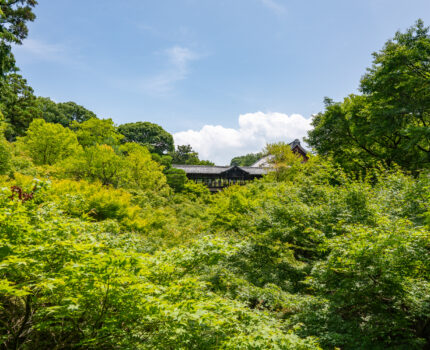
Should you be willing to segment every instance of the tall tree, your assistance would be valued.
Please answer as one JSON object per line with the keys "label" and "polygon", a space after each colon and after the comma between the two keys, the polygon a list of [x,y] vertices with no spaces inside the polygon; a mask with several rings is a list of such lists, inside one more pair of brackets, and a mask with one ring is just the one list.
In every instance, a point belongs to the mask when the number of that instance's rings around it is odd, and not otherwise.
{"label": "tall tree", "polygon": [[83,152],[77,152],[72,156],[64,161],[61,168],[67,176],[70,176],[78,180],[81,179],[87,179],[93,181],[99,181],[104,185],[112,185],[117,186],[122,178],[122,172],[124,168],[124,159],[121,155],[116,153],[114,149],[109,145],[103,144],[95,144],[85,148]]}
{"label": "tall tree", "polygon": [[147,147],[151,153],[156,153],[162,155],[174,151],[174,144],[173,137],[159,125],[148,122],[138,122],[134,123],[129,123],[118,126],[118,130],[124,137],[123,142],[135,142]]}
{"label": "tall tree", "polygon": [[20,75],[16,73],[12,73],[7,75],[4,79],[0,79],[3,83],[0,86],[0,109],[4,115],[7,126],[5,131],[5,135],[8,140],[11,141],[15,140],[17,136],[23,136],[25,133],[32,120],[41,116],[36,99],[33,93],[33,89],[28,85],[26,80]]}
{"label": "tall tree", "polygon": [[117,132],[117,129],[111,119],[102,119],[93,118],[81,123],[74,121],[71,126],[76,132],[79,142],[82,146],[86,147],[93,146],[99,144],[104,144],[112,146],[119,145],[120,141],[124,136]]}
{"label": "tall tree", "polygon": [[18,139],[18,142],[22,148],[26,150],[36,165],[51,165],[80,151],[81,147],[80,147],[75,133],[69,129],[64,127],[59,124],[47,123],[42,119],[35,119],[28,128],[26,136]]}
{"label": "tall tree", "polygon": [[15,69],[15,61],[11,51],[11,44],[22,44],[22,40],[26,38],[28,34],[28,28],[25,22],[34,21],[35,15],[33,12],[33,7],[37,4],[37,0],[1,0],[0,3],[0,77],[3,77],[7,73]]}
{"label": "tall tree", "polygon": [[159,191],[166,183],[166,179],[163,173],[162,174],[163,167],[152,159],[151,155],[146,147],[140,145],[135,143],[127,143],[121,146],[121,150],[126,154],[124,161],[124,165],[121,177],[122,183],[124,187],[142,190],[148,190]]}
{"label": "tall tree", "polygon": [[413,170],[430,167],[430,39],[429,30],[420,19],[415,25],[404,33],[397,32],[393,39],[388,41],[380,52],[374,54],[373,64],[367,71],[361,82],[360,88],[363,94],[359,96],[351,95],[341,103],[336,103],[326,98],[326,110],[315,117],[313,121],[314,129],[309,132],[307,141],[318,153],[332,156],[335,161],[350,170],[359,171],[380,162],[390,165],[396,163],[406,169]]}
{"label": "tall tree", "polygon": [[73,102],[56,103],[49,98],[41,97],[37,97],[37,103],[39,108],[41,112],[41,117],[48,122],[61,124],[66,127],[70,126],[72,122],[77,121],[75,122],[81,123],[88,120],[92,118],[97,118],[96,114],[89,110]]}
{"label": "tall tree", "polygon": [[24,79],[16,73],[15,59],[12,53],[12,44],[20,45],[28,34],[28,29],[26,22],[35,20],[35,16],[33,12],[33,7],[37,4],[37,0],[0,0],[0,109],[6,118],[6,122],[10,124],[6,131],[5,135],[9,140],[13,140],[18,136],[22,136],[33,118],[32,115],[35,114],[33,90],[29,87]]}

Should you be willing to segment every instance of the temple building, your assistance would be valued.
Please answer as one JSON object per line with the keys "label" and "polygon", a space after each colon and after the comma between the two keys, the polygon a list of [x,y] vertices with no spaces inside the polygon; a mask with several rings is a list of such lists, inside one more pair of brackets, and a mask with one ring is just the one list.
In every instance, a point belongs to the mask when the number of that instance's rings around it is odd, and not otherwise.
{"label": "temple building", "polygon": [[269,171],[265,168],[238,166],[215,166],[193,165],[181,165],[173,164],[172,167],[179,169],[184,170],[188,178],[189,179],[207,186],[211,192],[217,192],[228,186],[235,184],[243,185],[257,178],[260,178]]}
{"label": "temple building", "polygon": [[[187,165],[173,164],[171,167],[185,171],[187,178],[196,182],[206,185],[211,192],[217,192],[233,184],[244,185],[249,182],[259,178],[268,173],[271,167],[270,160],[270,155],[262,158],[251,166],[216,166],[194,165]],[[296,139],[290,144],[292,151],[299,154],[303,157],[303,162],[307,161],[307,151],[300,145],[300,141]]]}
{"label": "temple building", "polygon": [[[301,145],[299,140],[297,139],[296,139],[291,143],[289,145],[294,153],[298,154],[303,157],[303,162],[306,162],[308,159],[308,153]],[[255,167],[269,168],[271,167],[270,158],[271,160],[271,155],[267,155],[259,160],[250,166]]]}

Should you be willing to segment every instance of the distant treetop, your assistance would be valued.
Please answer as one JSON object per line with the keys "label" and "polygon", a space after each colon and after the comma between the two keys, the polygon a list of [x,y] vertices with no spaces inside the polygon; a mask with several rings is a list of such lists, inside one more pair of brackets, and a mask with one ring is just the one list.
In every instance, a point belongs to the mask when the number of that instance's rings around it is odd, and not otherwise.
{"label": "distant treetop", "polygon": [[231,166],[250,166],[265,156],[265,154],[261,152],[257,153],[250,153],[243,156],[238,156],[233,158],[230,163]]}
{"label": "distant treetop", "polygon": [[123,142],[135,142],[145,146],[153,153],[156,153],[162,155],[174,151],[174,143],[172,135],[166,131],[160,126],[156,124],[148,122],[136,122],[134,123],[129,123],[123,124],[118,127],[118,131],[124,136]]}
{"label": "distant treetop", "polygon": [[42,97],[38,97],[37,100],[38,107],[42,114],[42,118],[46,121],[52,123],[58,123],[64,126],[70,126],[72,122],[77,121],[75,122],[81,123],[86,121],[92,118],[97,118],[95,113],[79,105],[74,102],[70,102],[56,103],[49,98]]}

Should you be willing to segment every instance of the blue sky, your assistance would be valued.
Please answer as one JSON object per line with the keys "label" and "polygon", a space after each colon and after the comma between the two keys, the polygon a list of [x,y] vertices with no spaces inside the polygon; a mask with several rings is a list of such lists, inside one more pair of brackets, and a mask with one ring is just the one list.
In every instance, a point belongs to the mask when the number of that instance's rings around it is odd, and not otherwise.
{"label": "blue sky", "polygon": [[317,0],[115,0],[40,0],[36,10],[37,20],[30,25],[30,34],[24,45],[15,50],[18,65],[37,95],[50,97],[56,101],[74,101],[97,113],[100,118],[111,118],[118,124],[137,121],[150,121],[161,125],[175,136],[176,143],[190,143],[204,157],[224,164],[232,157],[243,153],[259,151],[266,142],[302,138],[308,128],[311,115],[322,110],[325,95],[336,100],[356,91],[359,80],[371,62],[371,53],[382,48],[383,44],[398,30],[405,30],[420,17],[430,26],[430,0],[424,0]]}

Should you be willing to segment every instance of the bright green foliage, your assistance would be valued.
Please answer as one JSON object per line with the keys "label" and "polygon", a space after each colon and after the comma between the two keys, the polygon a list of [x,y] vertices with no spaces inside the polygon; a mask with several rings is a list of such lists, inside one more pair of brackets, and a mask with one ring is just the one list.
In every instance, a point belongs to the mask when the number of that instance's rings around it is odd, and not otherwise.
{"label": "bright green foliage", "polygon": [[60,171],[66,174],[66,176],[70,176],[76,179],[86,179],[92,181],[100,181],[104,185],[111,185],[118,186],[121,179],[121,173],[123,170],[124,160],[122,156],[116,153],[114,149],[110,146],[104,144],[87,147],[83,152],[80,152],[66,160],[61,164]]}
{"label": "bright green foliage", "polygon": [[2,175],[8,173],[11,168],[11,160],[12,156],[9,143],[6,141],[2,135],[0,135],[0,175]]}
{"label": "bright green foliage", "polygon": [[327,305],[322,308],[318,316],[308,317],[323,318],[330,326],[330,332],[323,330],[323,324],[310,322],[308,329],[312,332],[318,333],[319,337],[329,344],[334,342],[343,349],[374,348],[376,343],[380,349],[386,348],[401,347],[412,349],[422,349],[430,340],[430,327],[429,323],[430,307],[430,287],[428,272],[430,268],[430,231],[416,228],[408,221],[397,220],[395,224],[381,221],[376,228],[358,227],[328,243],[329,255],[326,260],[315,265],[308,281],[309,285]]}
{"label": "bright green foliage", "polygon": [[175,164],[201,165],[213,165],[215,164],[211,162],[206,160],[200,160],[198,156],[198,153],[194,151],[190,145],[178,145],[176,149],[176,150],[171,153],[172,159],[172,163]]}
{"label": "bright green foliage", "polygon": [[80,147],[77,140],[75,133],[59,124],[46,123],[43,119],[36,119],[30,124],[25,137],[20,138],[18,142],[21,146],[30,156],[36,165],[51,165],[68,157],[80,151]]}
{"label": "bright green foliage", "polygon": [[121,152],[116,152],[111,146],[103,144],[85,148],[83,152],[79,152],[74,156],[64,161],[59,168],[59,172],[66,176],[70,176],[76,179],[85,179],[91,181],[99,181],[104,185],[112,185],[115,187],[123,187],[136,190],[158,191],[162,190],[166,183],[166,179],[159,164],[153,161],[150,153],[146,148],[137,144],[126,144],[120,147]]}
{"label": "bright green foliage", "polygon": [[232,166],[250,166],[265,156],[266,155],[262,152],[258,153],[250,153],[243,156],[234,157],[231,161],[230,164]]}
{"label": "bright green foliage", "polygon": [[[150,256],[138,253],[139,237],[131,235],[118,236],[118,229],[112,221],[95,224],[65,217],[53,206],[43,201],[44,195],[42,190],[36,194],[35,200],[39,202],[39,206],[8,200],[8,192],[0,194],[0,230],[2,241],[0,298],[2,305],[0,312],[1,340],[7,349],[16,346],[24,349],[65,347],[72,343],[82,348],[165,349],[173,348],[274,349],[318,349],[316,342],[310,339],[302,339],[290,332],[283,332],[283,322],[260,310],[251,310],[243,303],[225,298],[211,291],[210,284],[195,277],[188,276],[182,265],[187,259],[187,251]],[[179,263],[172,262],[172,254]],[[13,215],[4,215],[12,210]]]}
{"label": "bright green foliage", "polygon": [[75,217],[92,218],[98,221],[109,219],[114,219],[121,221],[124,217],[131,216],[127,213],[128,209],[132,210],[131,195],[127,192],[121,190],[108,187],[104,187],[99,183],[95,183],[91,184],[82,180],[82,181],[61,180],[53,182],[51,189],[47,194],[49,199],[57,203],[61,209],[65,211],[68,215]]}
{"label": "bright green foliage", "polygon": [[80,144],[84,147],[88,147],[98,145],[102,145],[104,144],[112,146],[118,145],[123,136],[117,132],[116,127],[111,119],[103,119],[91,118],[79,124],[77,121],[72,122],[71,126],[73,130],[75,130]]}
{"label": "bright green foliage", "polygon": [[[2,278],[0,320],[2,339],[10,347],[15,340],[25,349],[27,343],[40,348],[65,347],[73,342],[83,347],[146,349],[192,348],[201,349],[318,349],[318,342],[326,349],[337,347],[348,349],[421,348],[428,345],[430,244],[430,179],[427,173],[416,179],[397,172],[375,173],[370,180],[352,180],[328,161],[313,156],[308,162],[285,167],[282,181],[276,181],[271,176],[243,187],[234,186],[216,195],[209,195],[199,184],[185,183],[181,193],[164,192],[162,183],[148,182],[119,177],[117,190],[97,182],[99,174],[92,181],[55,180],[49,185],[37,185],[32,200],[23,203],[6,189],[15,184],[28,193],[34,193],[31,178],[15,174],[15,180],[1,183],[0,208],[0,274]],[[89,147],[93,154],[120,160],[119,173],[132,166],[126,161],[143,165],[135,174],[145,173],[146,166],[162,175],[161,170],[146,149],[136,144],[125,144],[118,155],[107,145]]]}
{"label": "bright green foliage", "polygon": [[92,112],[77,104],[73,102],[57,103],[48,98],[38,97],[37,100],[38,107],[41,112],[41,117],[46,121],[52,123],[57,123],[61,124],[66,127],[70,126],[74,121],[81,123],[88,120],[92,118],[97,118],[97,116]]}
{"label": "bright green foliage", "polygon": [[[71,129],[39,119],[33,121],[26,136],[11,144],[0,140],[0,175],[0,203],[0,349],[304,349],[428,349],[430,344],[430,174],[425,168],[427,104],[428,31],[419,23],[407,34],[398,34],[375,58],[375,64],[362,81],[363,96],[349,96],[343,103],[327,102],[326,112],[316,116],[310,138],[321,154],[303,163],[284,142],[268,146],[266,151],[272,155],[273,171],[262,179],[243,186],[233,186],[213,196],[203,185],[188,181],[184,172],[170,167],[172,161],[165,148],[154,154],[153,144],[131,140],[120,145],[121,138],[111,120],[86,119],[91,115],[72,103],[62,113],[52,101],[38,99],[46,108],[45,117],[66,125],[72,120]],[[18,136],[37,115],[23,112],[11,123],[10,108],[21,103],[12,102],[5,113],[10,129]],[[190,146],[181,146],[172,155],[173,163],[203,164]],[[414,177],[390,165],[395,162],[414,171]],[[415,155],[420,167],[404,161],[403,155]],[[394,148],[386,133],[399,137],[399,150]],[[134,138],[136,129],[133,123],[128,131]],[[388,128],[401,125],[401,132]],[[351,172],[366,175],[352,177]]]}
{"label": "bright green foliage", "polygon": [[374,144],[377,140],[387,148],[393,149],[384,157],[410,169],[430,167],[430,93],[429,89],[430,81],[430,68],[429,64],[430,50],[430,37],[429,28],[424,26],[423,22],[419,20],[416,25],[404,33],[397,32],[394,39],[387,42],[381,52],[374,54],[374,60],[373,64],[361,81],[361,89],[365,95],[369,96],[370,108],[370,121],[371,128],[369,138]]}
{"label": "bright green foliage", "polygon": [[151,219],[143,217],[141,208],[132,203],[132,197],[129,192],[122,190],[104,186],[97,182],[90,184],[84,181],[76,181],[65,180],[53,182],[52,186],[46,194],[48,199],[53,202],[57,203],[58,207],[70,216],[77,217],[89,220],[101,221],[106,220],[116,220],[121,227],[131,230],[137,230],[144,231],[151,225]]}
{"label": "bright green foliage", "polygon": [[162,171],[163,170],[161,166],[153,160],[147,148],[135,143],[127,143],[121,146],[121,150],[126,154],[121,180],[122,185],[127,188],[150,191],[160,191],[166,184],[166,178]]}
{"label": "bright green foliage", "polygon": [[[329,99],[325,99],[326,111],[315,116],[312,123],[315,128],[309,132],[309,136],[307,142],[318,151],[318,154],[331,157],[334,161],[342,166],[345,170],[362,173],[376,165],[378,161],[382,161],[374,152],[365,145],[367,136],[370,131],[370,126],[367,122],[367,117],[365,114],[366,98],[362,96],[351,95],[344,99],[343,103],[335,103]],[[354,130],[354,139],[349,138]]]}
{"label": "bright green foliage", "polygon": [[134,142],[147,147],[152,152],[161,155],[166,154],[174,150],[174,143],[172,135],[167,132],[159,125],[148,122],[138,122],[134,123],[129,123],[118,126],[118,130],[124,137],[123,142]]}
{"label": "bright green foliage", "polygon": [[11,165],[11,161],[12,155],[11,148],[9,144],[5,139],[3,135],[5,125],[4,120],[4,118],[0,110],[0,175],[7,174],[10,169]]}
{"label": "bright green foliage", "polygon": [[210,192],[206,185],[196,183],[192,181],[187,181],[184,185],[183,190],[182,188],[182,193],[186,194],[189,199],[195,200],[196,198],[200,198],[206,200],[207,200],[210,195]]}
{"label": "bright green foliage", "polygon": [[430,94],[429,90],[430,72],[428,61],[430,54],[430,41],[429,28],[424,27],[423,21],[419,21],[405,33],[396,33],[394,39],[387,42],[382,50],[374,55],[373,65],[362,79],[360,88],[364,95],[359,96],[351,95],[341,103],[334,103],[330,99],[326,99],[326,110],[315,117],[313,121],[314,129],[309,132],[308,142],[320,155],[328,155],[345,168],[357,172],[363,172],[369,167],[381,162],[390,166],[396,163],[406,169],[415,170],[430,167]]}
{"label": "bright green foliage", "polygon": [[270,154],[268,161],[271,165],[274,171],[269,175],[278,181],[281,180],[285,180],[288,175],[290,180],[295,176],[295,172],[303,161],[303,159],[300,155],[293,152],[289,144],[282,142],[277,143],[268,144],[265,149],[264,154]]}

